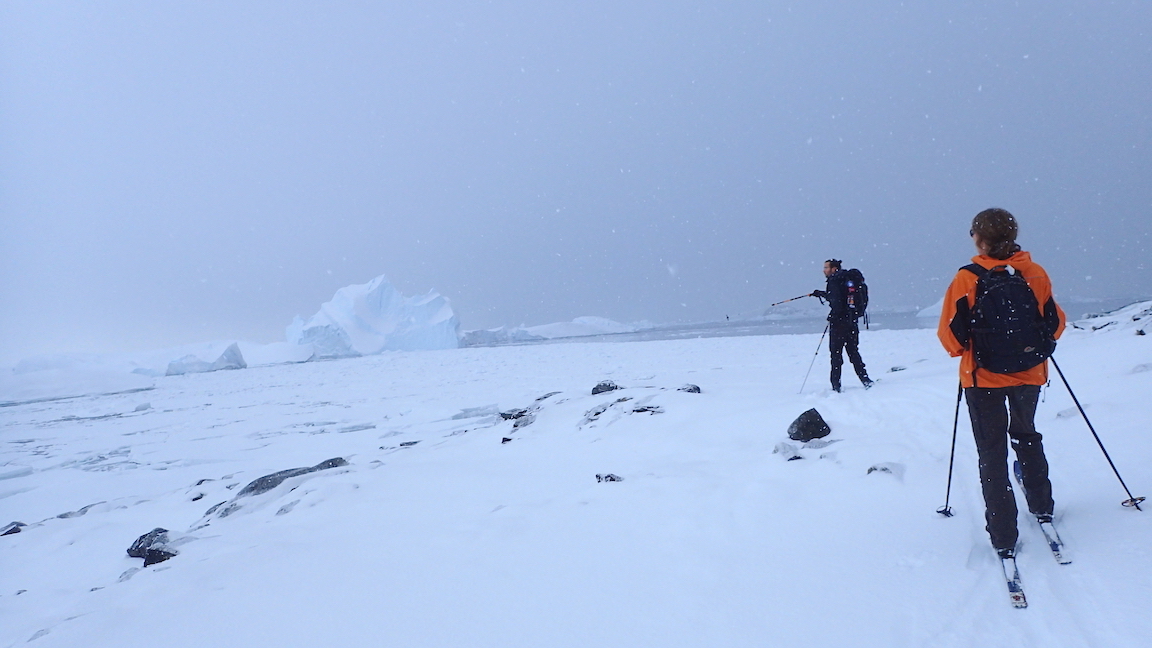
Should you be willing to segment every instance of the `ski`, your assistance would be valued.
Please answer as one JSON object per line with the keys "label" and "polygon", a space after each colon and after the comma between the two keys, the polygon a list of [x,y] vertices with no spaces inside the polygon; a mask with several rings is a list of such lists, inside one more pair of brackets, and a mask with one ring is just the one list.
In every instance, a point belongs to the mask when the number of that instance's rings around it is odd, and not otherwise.
{"label": "ski", "polygon": [[1070,558],[1066,557],[1063,553],[1063,543],[1059,535],[1051,521],[1038,521],[1040,528],[1055,559],[1060,565],[1066,565],[1072,562]]}
{"label": "ski", "polygon": [[[1062,565],[1066,565],[1072,562],[1070,558],[1064,556],[1063,551],[1064,544],[1057,531],[1052,521],[1050,516],[1044,516],[1049,519],[1043,519],[1037,516],[1037,521],[1045,538],[1047,544],[1057,562]],[[1014,475],[1018,484],[1024,489],[1023,480],[1022,467],[1019,461],[1014,461],[1013,468]]]}
{"label": "ski", "polygon": [[1013,607],[1022,609],[1027,607],[1027,601],[1024,593],[1020,576],[1014,557],[1002,557],[1001,563],[1009,594],[1010,601]]}

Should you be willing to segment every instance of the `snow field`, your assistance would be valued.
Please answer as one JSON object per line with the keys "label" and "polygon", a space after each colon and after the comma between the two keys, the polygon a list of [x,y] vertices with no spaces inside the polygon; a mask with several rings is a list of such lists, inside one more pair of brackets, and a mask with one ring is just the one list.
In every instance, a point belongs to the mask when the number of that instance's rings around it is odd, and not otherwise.
{"label": "snow field", "polygon": [[[0,407],[0,525],[16,519],[30,526],[0,539],[0,646],[154,646],[591,646],[1144,646],[1152,626],[1142,609],[1152,587],[1152,517],[1118,505],[1125,495],[1054,372],[1037,417],[1051,463],[1058,524],[1074,564],[1057,566],[1036,527],[1022,515],[1019,563],[1031,607],[1013,611],[985,533],[973,442],[962,407],[949,519],[934,513],[944,502],[956,391],[956,362],[940,350],[932,330],[863,331],[861,349],[877,387],[865,392],[847,371],[844,394],[830,393],[823,347],[804,394],[797,393],[820,336],[800,335],[611,343],[574,343],[418,352],[160,378],[150,391]],[[1148,434],[1152,347],[1130,331],[1068,331],[1056,356],[1134,495],[1152,493]],[[238,512],[223,518],[204,514],[259,476],[343,456],[351,465],[291,478],[267,493],[237,500]],[[797,462],[772,453],[793,418],[815,406],[833,428],[824,448],[802,448]],[[159,525],[170,530],[180,555],[147,568],[124,552],[133,539]],[[498,414],[518,408],[534,410],[532,423],[517,428]],[[591,387],[607,378],[623,389],[591,396]],[[625,481],[596,483],[596,473],[615,473]],[[676,390],[687,382],[701,386],[700,395]]]}

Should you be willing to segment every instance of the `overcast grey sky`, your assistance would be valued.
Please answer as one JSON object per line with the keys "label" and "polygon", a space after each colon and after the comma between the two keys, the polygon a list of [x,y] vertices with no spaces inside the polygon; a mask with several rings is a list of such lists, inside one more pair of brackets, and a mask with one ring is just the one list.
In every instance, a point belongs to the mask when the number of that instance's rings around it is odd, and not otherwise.
{"label": "overcast grey sky", "polygon": [[1020,241],[1053,275],[1058,298],[1147,296],[1152,223],[1152,2],[711,1],[339,2],[146,2],[5,2],[0,7],[0,362],[51,351],[111,351],[227,338],[277,342],[294,315],[310,315],[340,287],[385,274],[405,295],[437,290],[451,299],[465,329],[562,321],[583,315],[661,322],[720,319],[822,286],[822,260],[832,255],[865,271],[876,306],[924,306],[936,300],[954,271],[972,254],[967,231],[972,214],[994,204],[1016,213],[1022,226]]}

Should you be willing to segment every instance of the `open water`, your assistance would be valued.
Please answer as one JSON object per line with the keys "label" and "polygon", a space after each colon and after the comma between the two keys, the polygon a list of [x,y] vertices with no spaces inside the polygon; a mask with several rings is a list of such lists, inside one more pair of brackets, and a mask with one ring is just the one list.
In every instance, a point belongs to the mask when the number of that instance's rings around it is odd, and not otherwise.
{"label": "open water", "polygon": [[[632,332],[591,335],[512,343],[517,344],[546,344],[595,341],[618,342],[765,335],[822,333],[827,323],[824,316],[798,316],[778,319],[763,319],[664,325]],[[861,330],[898,330],[918,328],[935,328],[938,322],[937,317],[918,317],[916,312],[878,312],[869,314],[867,327],[861,322]],[[1138,301],[1134,299],[1113,299],[1088,302],[1072,301],[1061,303],[1069,321],[1079,320],[1091,315],[1108,312]]]}

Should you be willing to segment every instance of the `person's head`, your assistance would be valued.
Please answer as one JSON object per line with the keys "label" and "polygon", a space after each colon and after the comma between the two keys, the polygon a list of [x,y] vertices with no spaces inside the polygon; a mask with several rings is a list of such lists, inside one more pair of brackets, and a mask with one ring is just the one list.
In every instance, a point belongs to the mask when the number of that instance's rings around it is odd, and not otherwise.
{"label": "person's head", "polygon": [[829,259],[824,262],[823,271],[825,276],[829,277],[837,271],[841,269],[842,261],[835,259]]}
{"label": "person's head", "polygon": [[1003,209],[997,208],[989,208],[977,214],[973,219],[970,233],[977,248],[980,252],[995,259],[1004,260],[1021,250],[1020,246],[1015,243],[1018,233],[1018,223],[1011,213]]}

